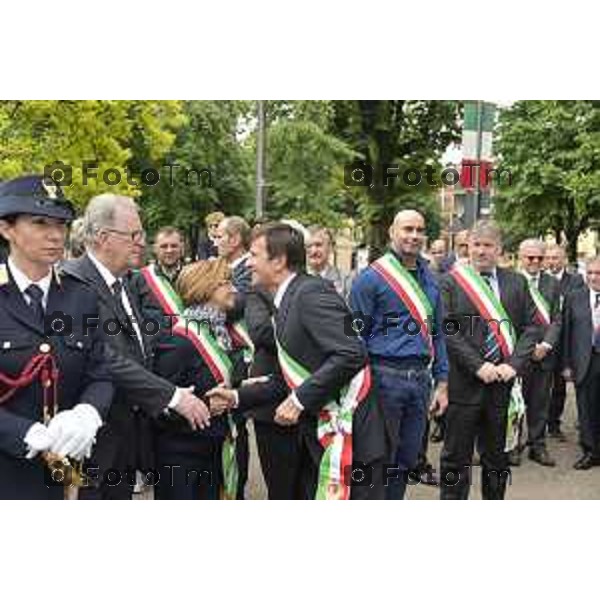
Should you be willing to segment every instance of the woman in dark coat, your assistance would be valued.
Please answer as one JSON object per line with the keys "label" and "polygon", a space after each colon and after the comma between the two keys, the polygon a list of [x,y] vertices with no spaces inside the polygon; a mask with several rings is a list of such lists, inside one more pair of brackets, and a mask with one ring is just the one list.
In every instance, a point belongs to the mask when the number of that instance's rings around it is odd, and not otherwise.
{"label": "woman in dark coat", "polygon": [[[197,262],[184,268],[177,281],[177,290],[186,308],[167,338],[158,345],[155,371],[179,387],[193,387],[194,394],[201,397],[209,390],[220,384],[237,385],[243,379],[245,367],[242,351],[234,351],[225,319],[226,311],[233,307],[235,295],[229,267],[223,259]],[[155,487],[155,499],[214,499],[234,497],[237,485],[234,447],[235,439],[235,419],[230,415],[213,416],[209,429],[192,431],[184,420],[173,414],[158,420],[156,436],[156,454],[159,479]]]}

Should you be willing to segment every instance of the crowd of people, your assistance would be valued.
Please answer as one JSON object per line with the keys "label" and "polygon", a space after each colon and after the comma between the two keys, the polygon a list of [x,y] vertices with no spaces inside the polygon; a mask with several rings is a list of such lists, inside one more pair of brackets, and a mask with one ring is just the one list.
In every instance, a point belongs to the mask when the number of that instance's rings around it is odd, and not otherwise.
{"label": "crowd of people", "polygon": [[[586,470],[600,464],[600,258],[589,259],[585,278],[567,271],[564,248],[530,238],[520,243],[517,269],[503,266],[501,230],[488,219],[457,235],[452,253],[437,239],[425,254],[425,217],[415,210],[399,210],[390,226],[388,251],[355,274],[342,273],[331,261],[335,238],[326,228],[286,222],[262,223],[252,228],[241,216],[212,213],[206,218],[207,234],[186,260],[186,240],[179,229],[164,226],[154,237],[150,261],[139,208],[132,198],[105,193],[90,200],[80,220],[58,186],[39,176],[26,176],[0,184],[0,233],[8,242],[9,254],[0,268],[0,499],[129,499],[142,488],[152,487],[154,499],[243,499],[248,478],[250,419],[269,499],[403,499],[410,479],[439,487],[441,499],[468,499],[471,485],[470,468],[479,455],[483,499],[504,499],[512,468],[526,456],[547,469],[556,465],[546,446],[546,436],[565,439],[560,427],[568,380],[575,382],[581,455],[573,467]],[[443,443],[438,470],[429,462],[428,440]]]}

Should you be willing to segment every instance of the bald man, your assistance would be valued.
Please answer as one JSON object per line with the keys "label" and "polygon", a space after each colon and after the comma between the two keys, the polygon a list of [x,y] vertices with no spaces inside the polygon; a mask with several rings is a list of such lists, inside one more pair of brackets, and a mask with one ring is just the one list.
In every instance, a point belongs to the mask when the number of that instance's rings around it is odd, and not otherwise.
{"label": "bald man", "polygon": [[[523,395],[526,406],[526,416],[528,435],[529,458],[542,466],[553,467],[556,463],[548,453],[545,441],[545,433],[548,419],[553,373],[557,363],[557,350],[560,342],[562,323],[562,304],[559,282],[552,276],[542,272],[546,249],[545,243],[536,239],[526,239],[519,246],[519,260],[520,270],[528,282],[533,299],[536,304],[536,317],[540,327],[540,335],[522,382]],[[513,464],[519,464],[522,447],[515,449],[511,457]]]}
{"label": "bald man", "polygon": [[426,436],[427,415],[431,398],[431,382],[435,380],[435,390],[430,411],[435,414],[441,414],[447,406],[448,363],[444,336],[440,333],[443,320],[443,309],[438,285],[421,253],[425,237],[425,219],[418,211],[404,210],[397,214],[390,229],[390,246],[388,252],[359,273],[352,287],[350,301],[356,326],[368,349],[375,379],[378,385],[389,431],[393,439],[386,493],[387,499],[402,499],[412,470],[417,466],[419,454]]}

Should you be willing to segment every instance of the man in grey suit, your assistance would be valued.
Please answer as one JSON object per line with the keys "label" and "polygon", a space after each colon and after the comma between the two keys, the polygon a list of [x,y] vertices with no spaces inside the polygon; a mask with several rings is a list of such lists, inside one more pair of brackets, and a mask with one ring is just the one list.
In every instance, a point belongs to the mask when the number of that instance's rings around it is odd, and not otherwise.
{"label": "man in grey suit", "polygon": [[572,291],[565,297],[564,324],[564,353],[563,362],[565,379],[575,381],[576,393],[579,426],[580,443],[583,453],[574,465],[574,469],[585,470],[600,465],[600,383],[600,257],[596,256],[587,262],[587,286]]}
{"label": "man in grey suit", "polygon": [[150,372],[154,352],[153,343],[156,331],[146,324],[124,277],[131,265],[138,265],[145,238],[136,204],[131,198],[106,194],[91,199],[84,216],[86,254],[78,259],[66,262],[63,267],[65,272],[73,274],[99,294],[99,314],[89,318],[88,327],[97,327],[102,339],[106,340],[111,370],[116,388],[116,395],[105,425],[99,432],[90,465],[98,468],[98,476],[94,486],[84,489],[80,494],[80,499],[131,499],[136,469],[149,467],[151,443],[149,419],[173,411],[187,420],[193,429],[205,427],[209,422],[208,408],[187,389],[180,389]]}

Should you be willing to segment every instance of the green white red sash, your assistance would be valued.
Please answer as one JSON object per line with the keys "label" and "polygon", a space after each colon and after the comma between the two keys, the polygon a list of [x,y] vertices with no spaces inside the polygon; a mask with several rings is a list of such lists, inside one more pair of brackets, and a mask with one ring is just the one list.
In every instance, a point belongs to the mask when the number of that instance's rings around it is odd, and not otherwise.
{"label": "green white red sash", "polygon": [[537,312],[536,316],[541,325],[548,326],[551,322],[550,309],[549,305],[541,293],[535,285],[529,280],[529,287],[532,298],[536,306]]}
{"label": "green white red sash", "polygon": [[[205,324],[197,321],[186,322],[180,319],[173,327],[173,335],[185,338],[191,342],[211,372],[218,384],[230,386],[231,382],[232,363],[227,354],[220,346]],[[239,475],[236,456],[236,450],[237,428],[230,413],[228,416],[228,433],[224,441],[222,451],[223,486],[222,499],[236,499]]]}
{"label": "green white red sash", "polygon": [[183,312],[183,304],[181,300],[166,277],[159,275],[156,271],[156,265],[153,264],[141,269],[141,272],[147,284],[159,303],[165,315],[174,315],[174,322],[176,322]]}
{"label": "green white red sash", "polygon": [[[324,451],[320,464],[317,488],[315,499],[332,500],[346,500],[350,498],[350,487],[348,482],[344,481],[344,476],[349,474],[352,466],[352,425],[354,410],[366,398],[371,386],[371,373],[368,365],[355,375],[349,384],[341,390],[339,401],[333,400],[327,403],[319,413],[317,431],[317,437]],[[276,339],[279,363],[288,386],[293,391],[311,377],[310,372],[302,365],[287,353]]]}
{"label": "green white red sash", "polygon": [[450,274],[476,307],[480,314],[486,321],[496,340],[504,358],[509,357],[513,353],[515,345],[515,337],[511,322],[502,304],[486,282],[470,265],[455,265]]}
{"label": "green white red sash", "polygon": [[431,333],[428,329],[428,323],[433,323],[433,309],[430,301],[415,278],[392,253],[388,252],[370,266],[385,280],[407,308],[411,316],[420,325],[420,331],[428,346],[432,359],[434,355],[434,350]]}
{"label": "green white red sash", "polygon": [[248,363],[252,362],[254,351],[254,345],[250,337],[245,321],[241,320],[227,326],[231,338],[235,346],[243,348],[244,360]]}

